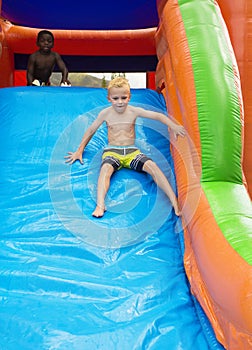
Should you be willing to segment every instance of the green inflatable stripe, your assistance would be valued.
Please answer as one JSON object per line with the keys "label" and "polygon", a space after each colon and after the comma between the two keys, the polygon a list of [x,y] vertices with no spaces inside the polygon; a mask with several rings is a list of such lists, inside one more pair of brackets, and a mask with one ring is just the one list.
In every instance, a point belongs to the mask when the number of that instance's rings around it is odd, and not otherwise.
{"label": "green inflatable stripe", "polygon": [[245,187],[241,185],[228,182],[210,182],[201,184],[204,190],[217,222],[225,237],[229,243],[243,259],[252,265],[252,225],[251,202]]}
{"label": "green inflatable stripe", "polygon": [[240,111],[239,100],[235,80],[232,57],[218,9],[212,0],[191,0],[189,1],[178,1],[185,28],[192,61],[195,83],[198,116],[202,153],[202,182],[207,181],[228,181],[242,184],[241,156],[242,146]]}

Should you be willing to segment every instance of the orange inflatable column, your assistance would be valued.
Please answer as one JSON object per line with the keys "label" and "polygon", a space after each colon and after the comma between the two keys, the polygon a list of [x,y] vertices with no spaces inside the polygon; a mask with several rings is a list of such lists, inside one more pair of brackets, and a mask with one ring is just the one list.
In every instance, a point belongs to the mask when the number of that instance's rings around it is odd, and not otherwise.
{"label": "orange inflatable column", "polygon": [[14,55],[10,48],[9,49],[6,40],[5,30],[8,26],[8,22],[6,25],[6,22],[2,19],[1,18],[0,27],[0,42],[2,50],[1,49],[0,56],[0,87],[4,87],[13,86],[14,82]]}
{"label": "orange inflatable column", "polygon": [[3,47],[2,50],[2,55],[0,59],[0,87],[6,87],[13,86],[14,84],[14,56],[12,52],[6,47]]}
{"label": "orange inflatable column", "polygon": [[156,90],[155,76],[155,72],[147,72],[146,77],[146,87],[153,90]]}

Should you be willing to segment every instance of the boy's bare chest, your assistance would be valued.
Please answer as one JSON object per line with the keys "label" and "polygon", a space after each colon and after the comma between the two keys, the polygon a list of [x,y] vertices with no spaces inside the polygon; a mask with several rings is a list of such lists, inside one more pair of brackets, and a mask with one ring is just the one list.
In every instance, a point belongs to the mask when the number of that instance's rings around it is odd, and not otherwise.
{"label": "boy's bare chest", "polygon": [[119,131],[122,130],[128,131],[126,130],[132,130],[133,127],[134,129],[135,123],[135,119],[137,119],[133,116],[124,117],[124,116],[118,118],[118,116],[115,118],[109,118],[107,121],[107,127],[111,130]]}
{"label": "boy's bare chest", "polygon": [[41,56],[37,58],[36,63],[37,68],[42,69],[46,67],[46,68],[51,67],[55,64],[55,60],[54,56],[50,55],[46,56],[47,55],[41,55]]}
{"label": "boy's bare chest", "polygon": [[112,123],[108,123],[107,125],[109,130],[112,131],[116,132],[121,131],[132,131],[130,130],[134,129],[134,123],[132,123],[125,121],[126,122]]}

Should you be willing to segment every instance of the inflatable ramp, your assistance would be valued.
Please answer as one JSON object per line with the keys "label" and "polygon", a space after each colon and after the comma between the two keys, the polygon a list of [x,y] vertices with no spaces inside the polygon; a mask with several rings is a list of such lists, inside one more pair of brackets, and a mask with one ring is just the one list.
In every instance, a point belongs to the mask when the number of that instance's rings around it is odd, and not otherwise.
{"label": "inflatable ramp", "polygon": [[[148,175],[124,169],[114,175],[107,198],[107,212],[102,219],[91,218],[95,204],[96,188],[102,149],[106,143],[106,129],[101,127],[89,143],[84,154],[84,165],[77,163],[71,166],[64,163],[64,156],[77,147],[85,130],[100,110],[108,104],[105,89],[87,88],[49,88],[22,87],[0,89],[1,109],[1,219],[1,242],[0,255],[1,271],[0,296],[1,300],[0,319],[0,349],[9,350],[41,349],[46,350],[126,350],[141,349],[160,350],[191,349],[195,350],[222,349],[213,334],[211,326],[190,291],[183,265],[183,242],[180,219],[175,216],[169,201]],[[170,152],[170,141],[166,126],[156,122],[139,118],[136,128],[139,147],[159,164],[175,189],[176,184]],[[132,90],[131,103],[146,108],[167,112],[163,97],[152,90]]]}

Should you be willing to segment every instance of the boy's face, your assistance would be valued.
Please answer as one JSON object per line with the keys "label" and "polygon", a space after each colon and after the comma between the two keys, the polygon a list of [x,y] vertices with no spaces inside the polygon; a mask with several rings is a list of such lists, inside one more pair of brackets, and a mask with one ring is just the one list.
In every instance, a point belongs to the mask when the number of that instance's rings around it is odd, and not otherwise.
{"label": "boy's face", "polygon": [[37,45],[42,53],[46,54],[50,53],[50,52],[54,45],[53,39],[51,35],[47,34],[43,34],[39,39],[37,42]]}
{"label": "boy's face", "polygon": [[124,113],[130,100],[130,94],[129,90],[125,87],[112,87],[109,92],[108,96],[108,100],[112,103],[112,106],[117,113]]}

